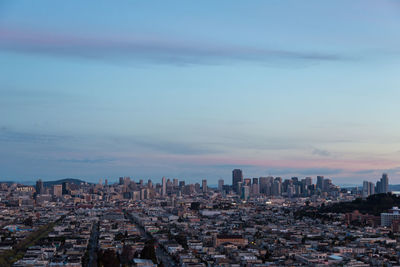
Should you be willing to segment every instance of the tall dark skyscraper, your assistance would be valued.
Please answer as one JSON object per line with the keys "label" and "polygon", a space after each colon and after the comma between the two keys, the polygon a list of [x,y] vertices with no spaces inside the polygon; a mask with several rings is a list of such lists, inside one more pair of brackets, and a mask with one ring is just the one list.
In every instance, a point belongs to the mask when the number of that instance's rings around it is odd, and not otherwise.
{"label": "tall dark skyscraper", "polygon": [[203,181],[202,179],[202,191],[203,193],[207,193],[208,190],[207,181],[205,178]]}
{"label": "tall dark skyscraper", "polygon": [[36,183],[36,190],[37,194],[44,194],[44,187],[43,183],[41,179],[39,179]]}
{"label": "tall dark skyscraper", "polygon": [[382,174],[381,183],[381,193],[388,193],[389,191],[389,182],[388,175],[385,173]]}
{"label": "tall dark skyscraper", "polygon": [[233,191],[234,191],[238,194],[242,193],[239,190],[239,183],[242,183],[243,181],[243,173],[241,169],[234,169],[232,172],[232,185]]}
{"label": "tall dark skyscraper", "polygon": [[316,187],[321,190],[323,190],[324,180],[324,176],[317,176],[317,180]]}

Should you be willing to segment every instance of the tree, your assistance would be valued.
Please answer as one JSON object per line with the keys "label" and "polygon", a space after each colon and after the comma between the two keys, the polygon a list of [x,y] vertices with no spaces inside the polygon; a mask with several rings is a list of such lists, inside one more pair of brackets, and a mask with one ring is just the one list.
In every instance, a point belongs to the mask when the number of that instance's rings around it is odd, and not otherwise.
{"label": "tree", "polygon": [[32,227],[33,226],[33,222],[32,217],[30,217],[26,218],[23,222],[23,224],[27,226],[31,226]]}
{"label": "tree", "polygon": [[193,210],[199,210],[200,208],[200,203],[198,202],[192,202],[191,205],[190,209],[191,208]]}
{"label": "tree", "polygon": [[120,262],[118,256],[113,250],[107,249],[106,251],[100,252],[99,251],[98,262],[98,266],[108,267],[119,266],[120,264]]}
{"label": "tree", "polygon": [[155,241],[151,240],[147,242],[146,243],[142,251],[141,252],[141,259],[148,259],[152,260],[154,264],[157,264],[157,259],[155,249],[154,242]]}

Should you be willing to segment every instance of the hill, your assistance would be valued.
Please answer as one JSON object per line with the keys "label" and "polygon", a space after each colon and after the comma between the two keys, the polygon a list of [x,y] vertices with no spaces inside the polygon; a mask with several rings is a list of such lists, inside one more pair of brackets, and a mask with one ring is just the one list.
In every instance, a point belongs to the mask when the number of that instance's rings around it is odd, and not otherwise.
{"label": "hill", "polygon": [[44,181],[43,184],[46,187],[52,187],[50,186],[61,184],[65,182],[72,184],[74,184],[78,185],[82,183],[85,183],[85,181],[79,179],[69,178],[64,178],[66,179],[62,179],[54,181]]}
{"label": "hill", "polygon": [[358,210],[362,213],[367,214],[365,213],[378,216],[381,212],[386,212],[394,206],[400,206],[400,197],[390,193],[385,194],[376,194],[370,196],[364,200],[359,198],[351,202],[343,202],[337,203],[330,205],[321,207],[318,212],[325,213],[342,213],[353,212],[354,210]]}

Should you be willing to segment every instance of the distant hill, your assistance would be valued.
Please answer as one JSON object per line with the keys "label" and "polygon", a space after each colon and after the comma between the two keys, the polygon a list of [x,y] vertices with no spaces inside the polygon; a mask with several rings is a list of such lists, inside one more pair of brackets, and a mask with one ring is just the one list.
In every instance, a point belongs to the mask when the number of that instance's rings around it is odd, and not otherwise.
{"label": "distant hill", "polygon": [[386,194],[378,194],[372,195],[368,197],[364,200],[359,198],[351,202],[344,202],[336,203],[327,206],[319,208],[319,212],[324,213],[330,213],[328,212],[337,213],[342,213],[353,212],[354,210],[358,210],[362,213],[366,214],[367,213],[373,215],[379,215],[383,212],[386,212],[394,206],[400,206],[400,197],[390,193]]}
{"label": "distant hill", "polygon": [[65,178],[67,179],[62,179],[54,181],[43,181],[43,185],[46,187],[52,187],[50,186],[61,184],[65,182],[72,184],[74,184],[78,185],[82,183],[85,183],[85,181],[79,179],[69,178]]}
{"label": "distant hill", "polygon": [[389,191],[400,191],[400,184],[395,184],[397,185],[389,185]]}

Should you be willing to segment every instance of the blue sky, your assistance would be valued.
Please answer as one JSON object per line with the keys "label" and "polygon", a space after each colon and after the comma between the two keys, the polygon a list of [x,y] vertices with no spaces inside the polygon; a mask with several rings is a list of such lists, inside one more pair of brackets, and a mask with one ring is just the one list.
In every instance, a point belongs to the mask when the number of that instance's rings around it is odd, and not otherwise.
{"label": "blue sky", "polygon": [[256,177],[269,174],[286,177],[324,175],[339,183],[357,183],[363,180],[377,180],[383,171],[388,172],[393,183],[400,182],[400,128],[398,124],[400,91],[400,33],[400,5],[398,1],[364,1],[185,1],[98,1],[94,3],[78,1],[2,1],[0,5],[0,161],[0,179],[20,181],[72,177],[96,181],[101,178],[115,179],[120,176],[158,180],[163,176],[195,182],[207,177],[212,184],[220,177],[230,183],[231,169],[238,167],[243,169],[246,177]]}

